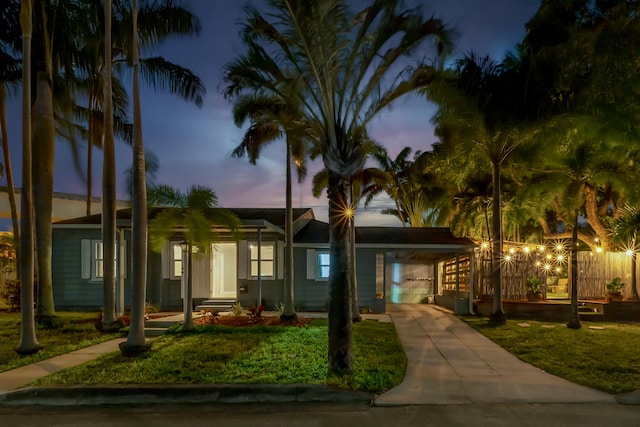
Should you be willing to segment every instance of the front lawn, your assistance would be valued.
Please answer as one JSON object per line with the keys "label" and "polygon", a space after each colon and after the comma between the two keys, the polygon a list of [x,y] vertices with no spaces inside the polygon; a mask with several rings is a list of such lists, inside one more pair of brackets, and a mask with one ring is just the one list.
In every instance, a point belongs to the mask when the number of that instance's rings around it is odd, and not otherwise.
{"label": "front lawn", "polygon": [[99,316],[96,312],[57,312],[60,321],[58,325],[51,329],[36,328],[36,336],[40,344],[44,345],[44,349],[35,354],[27,356],[20,356],[15,350],[20,340],[20,313],[0,312],[0,372],[6,371],[93,345],[118,337],[116,334],[103,334],[96,330],[94,323]]}
{"label": "front lawn", "polygon": [[471,326],[522,360],[548,372],[576,383],[611,393],[619,393],[640,389],[640,326],[636,324],[593,322],[582,322],[582,329],[573,330],[566,327],[566,323],[509,320],[505,326],[491,327],[486,320],[481,322],[468,322]]}
{"label": "front lawn", "polygon": [[222,326],[199,326],[192,333],[166,334],[153,341],[152,351],[131,359],[116,353],[105,355],[92,362],[48,376],[31,384],[36,386],[62,384],[224,384],[239,383],[268,384],[327,384],[352,389],[380,393],[400,383],[404,375],[406,360],[402,347],[393,324],[366,320],[354,325],[354,374],[340,378],[327,376],[327,321],[318,319],[303,327],[289,326],[256,326],[244,327]]}

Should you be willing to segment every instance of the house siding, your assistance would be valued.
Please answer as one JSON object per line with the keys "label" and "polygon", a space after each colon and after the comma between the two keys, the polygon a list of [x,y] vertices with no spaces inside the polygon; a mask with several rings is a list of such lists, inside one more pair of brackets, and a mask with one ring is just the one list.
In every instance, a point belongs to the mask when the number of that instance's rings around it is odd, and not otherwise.
{"label": "house siding", "polygon": [[295,284],[294,293],[294,305],[298,311],[316,311],[320,310],[324,311],[327,309],[329,296],[327,280],[323,280],[307,279],[307,248],[303,247],[294,247],[294,280]]}
{"label": "house siding", "polygon": [[[103,296],[102,280],[82,279],[82,239],[101,240],[101,233],[100,228],[94,229],[52,229],[52,235],[53,239],[52,250],[54,257],[52,264],[52,278],[54,293],[54,301],[56,309],[63,310],[98,310],[102,308]],[[125,286],[125,308],[129,306],[130,297],[129,293],[130,257],[127,255]],[[129,233],[125,233],[125,239],[127,247],[126,254],[130,253]]]}
{"label": "house siding", "polygon": [[356,271],[358,294],[358,303],[360,308],[366,307],[370,309],[373,307],[376,294],[376,253],[379,252],[375,249],[356,249]]}

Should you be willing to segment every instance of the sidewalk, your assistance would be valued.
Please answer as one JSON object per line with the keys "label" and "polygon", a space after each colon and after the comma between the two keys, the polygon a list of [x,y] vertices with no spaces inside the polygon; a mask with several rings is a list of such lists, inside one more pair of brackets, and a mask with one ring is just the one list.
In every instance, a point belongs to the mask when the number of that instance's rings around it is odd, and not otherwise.
{"label": "sidewalk", "polygon": [[18,368],[0,373],[0,395],[7,392],[20,388],[32,381],[67,368],[79,365],[95,359],[101,355],[110,352],[119,351],[119,343],[125,341],[124,337],[112,340],[66,354],[58,356]]}
{"label": "sidewalk", "polygon": [[[368,405],[373,398],[375,406],[506,403],[619,403],[640,404],[640,391],[615,396],[575,384],[547,373],[521,361],[479,333],[445,309],[435,305],[388,305],[388,314],[363,316],[381,321],[393,321],[407,356],[407,368],[403,382],[397,387],[376,397],[366,393],[351,392],[323,386],[289,385],[208,385],[186,386],[181,385],[90,387],[54,387],[17,389],[38,378],[68,367],[84,363],[108,352],[118,351],[118,344],[125,339],[117,339],[0,374],[0,404],[26,405],[43,404],[52,405],[105,404],[129,403],[134,400],[139,403],[152,403],[215,402],[220,403],[279,402],[329,402]],[[326,317],[325,313],[299,313],[299,317]]]}
{"label": "sidewalk", "polygon": [[437,404],[507,403],[615,403],[616,399],[612,395],[575,384],[547,373],[518,359],[456,317],[448,310],[435,305],[402,305],[388,305],[388,310],[394,322],[408,359],[407,370],[403,382],[397,387],[377,397],[374,403],[379,406]]}

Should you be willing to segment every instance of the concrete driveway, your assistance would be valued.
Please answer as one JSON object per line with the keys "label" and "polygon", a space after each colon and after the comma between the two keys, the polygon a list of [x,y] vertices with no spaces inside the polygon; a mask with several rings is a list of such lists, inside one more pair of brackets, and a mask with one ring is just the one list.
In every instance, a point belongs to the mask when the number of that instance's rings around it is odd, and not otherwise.
{"label": "concrete driveway", "polygon": [[437,305],[387,304],[387,311],[391,316],[403,345],[408,359],[407,371],[403,382],[397,387],[375,398],[375,405],[382,406],[435,404],[507,403],[616,403],[613,395],[581,386],[547,373],[520,360],[476,331],[449,311]]}

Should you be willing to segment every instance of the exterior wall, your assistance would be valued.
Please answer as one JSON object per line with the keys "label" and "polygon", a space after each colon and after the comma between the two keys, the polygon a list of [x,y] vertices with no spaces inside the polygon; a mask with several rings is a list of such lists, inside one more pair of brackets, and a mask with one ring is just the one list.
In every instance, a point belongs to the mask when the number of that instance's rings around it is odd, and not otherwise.
{"label": "exterior wall", "polygon": [[[266,310],[274,310],[278,305],[284,301],[284,280],[272,279],[263,278],[261,287],[262,303]],[[259,296],[259,283],[257,279],[238,279],[238,287],[239,291],[237,295],[237,299],[243,306],[248,307],[255,306]],[[241,291],[246,289],[246,293]]]}
{"label": "exterior wall", "polygon": [[328,288],[328,280],[323,280],[309,279],[307,273],[307,248],[298,247],[294,247],[294,281],[295,285],[294,292],[294,305],[298,311],[326,311],[328,306],[329,293]]}
{"label": "exterior wall", "polygon": [[[295,284],[294,297],[296,309],[302,311],[327,311],[329,295],[328,280],[313,279],[314,274],[308,275],[308,268],[316,268],[316,263],[308,264],[307,250],[312,248],[294,247],[294,280]],[[359,307],[371,309],[374,307],[377,290],[376,269],[377,271],[376,259],[377,249],[358,249],[356,255],[356,267]],[[324,251],[329,248],[317,248]]]}
{"label": "exterior wall", "polygon": [[356,254],[356,271],[358,295],[358,303],[361,308],[365,307],[370,309],[374,308],[376,296],[378,292],[376,284],[377,274],[378,267],[376,263],[376,255],[379,251],[375,249],[357,249]]}
{"label": "exterior wall", "polygon": [[[54,293],[54,302],[57,310],[99,310],[102,306],[102,280],[82,279],[82,268],[83,256],[81,243],[83,239],[101,240],[101,232],[100,228],[90,229],[54,229],[52,231],[53,240],[52,251],[53,256],[52,269],[52,274]],[[131,270],[130,253],[130,237],[129,232],[125,233],[126,250],[125,309],[130,305],[129,280]],[[116,288],[118,283],[116,278]]]}

